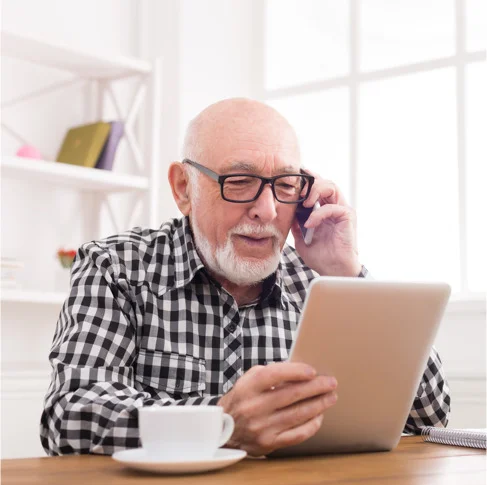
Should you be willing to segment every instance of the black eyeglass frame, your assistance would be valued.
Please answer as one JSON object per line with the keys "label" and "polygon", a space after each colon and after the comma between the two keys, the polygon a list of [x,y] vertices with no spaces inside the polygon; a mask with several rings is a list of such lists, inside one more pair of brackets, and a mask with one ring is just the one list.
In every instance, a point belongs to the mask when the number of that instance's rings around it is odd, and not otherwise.
{"label": "black eyeglass frame", "polygon": [[[200,164],[189,159],[185,158],[182,162],[190,165],[219,183],[221,195],[223,200],[234,203],[248,203],[257,200],[263,191],[265,185],[270,184],[273,195],[278,202],[286,204],[299,204],[308,198],[311,189],[315,180],[314,176],[307,174],[303,172],[298,174],[283,174],[268,178],[253,174],[243,173],[233,173],[225,175],[220,175],[208,168]],[[235,176],[253,177],[261,180],[261,185],[254,198],[246,200],[235,200],[226,198],[223,190],[223,186],[226,179]],[[308,188],[305,196],[295,201],[284,201],[279,199],[275,191],[275,181],[281,178],[288,177],[290,176],[299,176],[307,180]]]}

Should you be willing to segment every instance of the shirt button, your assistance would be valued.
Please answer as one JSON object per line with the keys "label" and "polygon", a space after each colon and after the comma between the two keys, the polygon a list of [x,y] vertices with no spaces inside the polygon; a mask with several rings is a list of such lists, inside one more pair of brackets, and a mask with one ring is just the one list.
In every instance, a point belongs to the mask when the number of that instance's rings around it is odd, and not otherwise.
{"label": "shirt button", "polygon": [[228,327],[228,331],[231,333],[235,332],[235,331],[237,327],[238,326],[234,323],[231,323]]}

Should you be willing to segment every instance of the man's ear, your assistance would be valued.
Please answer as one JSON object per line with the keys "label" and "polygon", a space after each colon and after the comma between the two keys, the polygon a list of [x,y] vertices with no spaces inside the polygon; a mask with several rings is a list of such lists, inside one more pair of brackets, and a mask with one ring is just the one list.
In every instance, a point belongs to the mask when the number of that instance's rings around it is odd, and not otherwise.
{"label": "man's ear", "polygon": [[173,162],[170,166],[168,172],[168,178],[174,199],[181,213],[186,216],[190,213],[191,206],[189,194],[189,179],[182,163],[178,162]]}

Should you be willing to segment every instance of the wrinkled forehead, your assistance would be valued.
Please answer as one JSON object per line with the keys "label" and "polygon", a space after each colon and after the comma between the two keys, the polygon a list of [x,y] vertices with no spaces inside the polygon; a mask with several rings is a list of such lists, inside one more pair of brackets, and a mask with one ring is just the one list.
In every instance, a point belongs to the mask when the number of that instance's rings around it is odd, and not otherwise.
{"label": "wrinkled forehead", "polygon": [[257,153],[256,151],[246,154],[244,149],[240,151],[218,162],[216,171],[222,174],[235,173],[244,173],[268,175],[274,175],[290,173],[299,173],[300,167],[299,158],[295,157],[287,157],[281,153],[276,153],[271,156]]}
{"label": "wrinkled forehead", "polygon": [[299,145],[293,129],[288,125],[278,120],[274,123],[270,120],[255,122],[245,119],[235,119],[228,123],[221,123],[208,130],[204,142],[204,156],[206,164],[215,171],[222,173],[236,172],[253,173],[269,172],[276,173],[299,173],[300,163]]}

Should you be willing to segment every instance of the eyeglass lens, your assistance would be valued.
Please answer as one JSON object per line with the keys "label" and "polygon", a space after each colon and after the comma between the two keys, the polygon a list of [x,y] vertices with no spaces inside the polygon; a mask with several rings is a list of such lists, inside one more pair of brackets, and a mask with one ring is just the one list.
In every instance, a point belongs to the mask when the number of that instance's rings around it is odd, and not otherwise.
{"label": "eyeglass lens", "polygon": [[[251,200],[255,198],[261,186],[262,182],[260,178],[252,176],[230,176],[225,179],[223,186],[223,195],[227,200],[244,201]],[[299,175],[293,175],[291,176],[283,176],[278,178],[273,181],[276,198],[280,201],[287,202],[294,202],[302,200],[301,193],[307,183],[307,179]]]}

